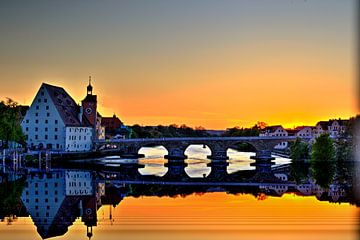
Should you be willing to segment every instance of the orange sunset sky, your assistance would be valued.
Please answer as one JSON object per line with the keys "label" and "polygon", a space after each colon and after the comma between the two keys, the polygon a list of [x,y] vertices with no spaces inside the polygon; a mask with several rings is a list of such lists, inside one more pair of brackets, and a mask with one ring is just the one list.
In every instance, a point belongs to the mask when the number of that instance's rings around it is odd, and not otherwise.
{"label": "orange sunset sky", "polygon": [[193,127],[201,126],[211,129],[222,129],[235,126],[253,126],[258,120],[271,124],[282,124],[286,127],[314,123],[331,118],[347,118],[357,114],[356,69],[356,0],[323,0],[235,1],[228,0],[170,1],[27,1],[0,1],[0,98],[10,97],[22,104],[30,104],[42,82],[63,86],[78,103],[84,98],[88,76],[93,78],[94,91],[98,96],[100,114],[106,116],[115,113],[128,125],[136,124],[149,125],[185,124]]}

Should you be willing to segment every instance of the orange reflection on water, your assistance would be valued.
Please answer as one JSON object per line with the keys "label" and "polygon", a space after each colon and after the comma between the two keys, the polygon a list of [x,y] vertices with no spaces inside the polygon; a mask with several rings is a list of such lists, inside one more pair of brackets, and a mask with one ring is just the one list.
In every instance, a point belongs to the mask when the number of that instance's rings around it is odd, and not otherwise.
{"label": "orange reflection on water", "polygon": [[[120,236],[133,239],[143,239],[144,235],[149,239],[243,239],[258,239],[263,238],[274,239],[357,239],[358,210],[349,204],[337,204],[319,201],[314,197],[304,197],[288,194],[280,198],[274,197],[268,197],[262,201],[251,195],[229,195],[225,193],[218,192],[200,195],[191,195],[184,198],[156,197],[126,198],[114,209],[109,206],[102,207],[98,212],[99,226],[94,229],[95,236],[105,234],[108,240]],[[111,211],[112,220],[108,219]]]}
{"label": "orange reflection on water", "polygon": [[[101,207],[98,211],[98,225],[93,228],[93,240],[99,239],[112,240],[118,239],[175,240],[187,240],[204,239],[208,240],[241,239],[272,239],[341,240],[358,240],[358,223],[359,209],[352,205],[345,203],[340,204],[319,201],[314,197],[304,197],[291,194],[286,194],[281,197],[274,197],[258,198],[249,194],[243,195],[233,195],[220,192],[215,193],[195,194],[184,197],[142,197],[138,198],[130,197],[125,197],[118,206],[114,208],[107,205]],[[0,223],[0,239],[41,239],[36,230],[30,218],[20,218],[10,226],[4,222]],[[66,234],[52,239],[86,239],[86,228],[78,218]]]}

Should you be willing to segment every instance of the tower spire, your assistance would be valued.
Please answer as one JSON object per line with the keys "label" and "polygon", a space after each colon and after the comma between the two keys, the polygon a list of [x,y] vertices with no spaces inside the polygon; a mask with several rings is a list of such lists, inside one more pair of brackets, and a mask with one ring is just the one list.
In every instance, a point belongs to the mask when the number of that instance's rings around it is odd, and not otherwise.
{"label": "tower spire", "polygon": [[89,85],[87,87],[87,95],[92,95],[92,92],[93,88],[91,84],[91,76],[89,76]]}

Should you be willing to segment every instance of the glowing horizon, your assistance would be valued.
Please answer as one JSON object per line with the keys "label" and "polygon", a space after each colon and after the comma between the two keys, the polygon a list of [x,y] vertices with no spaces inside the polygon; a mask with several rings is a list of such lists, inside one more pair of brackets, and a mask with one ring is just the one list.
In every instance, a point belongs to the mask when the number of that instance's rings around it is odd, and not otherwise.
{"label": "glowing horizon", "polygon": [[301,125],[315,125],[317,121],[338,118],[346,119],[359,113],[356,93],[356,1],[251,1],[152,1],[150,5],[145,1],[121,1],[115,2],[79,1],[75,4],[37,1],[26,3],[15,1],[0,3],[0,29],[4,33],[0,41],[0,61],[1,79],[0,98],[10,97],[22,104],[29,105],[42,82],[63,87],[78,103],[84,98],[88,75],[93,77],[94,93],[98,95],[99,111],[103,116],[111,116],[115,113],[126,124],[154,125],[185,124],[192,127],[201,126],[208,129],[223,129],[236,126],[245,127],[253,126],[259,120],[271,125],[280,124],[288,128]]}

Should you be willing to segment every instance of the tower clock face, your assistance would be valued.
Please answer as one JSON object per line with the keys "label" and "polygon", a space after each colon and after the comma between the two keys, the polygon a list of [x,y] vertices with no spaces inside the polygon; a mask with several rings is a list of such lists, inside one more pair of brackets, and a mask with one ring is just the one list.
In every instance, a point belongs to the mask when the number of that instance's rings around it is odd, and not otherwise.
{"label": "tower clock face", "polygon": [[88,107],[88,108],[85,109],[85,111],[89,116],[92,112],[92,109]]}

